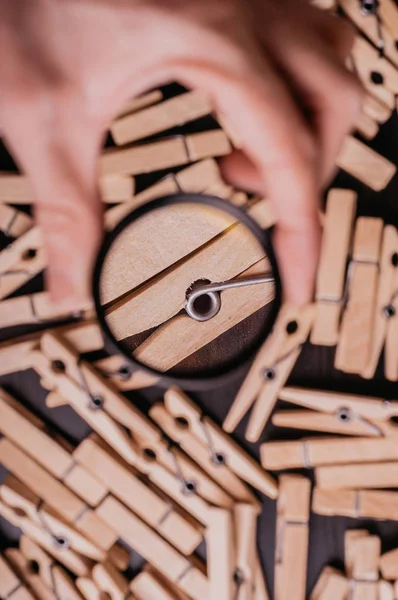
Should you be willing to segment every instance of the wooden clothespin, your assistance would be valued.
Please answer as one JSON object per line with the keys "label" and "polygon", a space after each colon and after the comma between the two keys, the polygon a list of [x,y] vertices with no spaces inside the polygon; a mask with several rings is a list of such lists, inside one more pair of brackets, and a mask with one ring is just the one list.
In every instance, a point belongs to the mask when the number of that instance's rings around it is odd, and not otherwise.
{"label": "wooden clothespin", "polygon": [[40,574],[36,573],[36,569],[30,562],[17,548],[8,548],[4,553],[7,560],[11,565],[13,569],[25,584],[28,589],[32,591],[32,595],[38,600],[53,600],[54,596],[53,591],[46,585],[45,581],[41,578]]}
{"label": "wooden clothespin", "polygon": [[170,99],[152,106],[119,118],[112,123],[111,128],[111,132],[114,140],[117,145],[123,145],[140,140],[175,127],[183,125],[189,122],[205,116],[211,113],[213,108],[208,96],[199,90],[195,90],[174,97]]}
{"label": "wooden clothespin", "polygon": [[279,480],[280,487],[277,505],[277,520],[275,562],[275,600],[289,600],[293,597],[298,600],[305,600],[306,591],[308,550],[311,483],[310,480],[303,477],[292,475],[282,475]]}
{"label": "wooden clothespin", "polygon": [[312,504],[312,509],[316,514],[330,516],[340,515],[357,519],[373,519],[398,521],[398,492],[391,492],[367,490],[323,489],[320,487],[315,487]]}
{"label": "wooden clothespin", "polygon": [[338,466],[325,466],[316,468],[316,476],[319,487],[326,489],[374,489],[391,488],[396,487],[398,472],[398,462],[392,462],[381,462],[357,464],[347,464]]}
{"label": "wooden clothespin", "polygon": [[22,235],[8,248],[0,253],[0,299],[4,298],[16,290],[32,278],[43,270],[46,264],[43,247],[41,232],[36,225]]}
{"label": "wooden clothespin", "polygon": [[90,365],[81,360],[71,347],[54,334],[47,333],[42,336],[41,345],[42,353],[37,353],[35,359],[35,367],[50,386],[59,391],[65,402],[71,405],[109,445],[131,465],[145,473],[152,469],[154,460],[164,469],[170,470],[180,483],[181,489],[189,482],[189,488],[193,482],[191,493],[198,493],[207,501],[227,508],[232,505],[232,500],[223,490],[189,459],[175,447],[172,451],[164,440],[161,431],[147,418],[140,412]]}
{"label": "wooden clothespin", "polygon": [[377,122],[366,114],[362,112],[357,119],[355,124],[355,128],[358,133],[367,140],[372,140],[378,134],[379,130],[379,126]]}
{"label": "wooden clothespin", "polygon": [[158,405],[149,412],[162,428],[167,426],[166,433],[172,437],[195,461],[218,481],[234,499],[240,502],[256,504],[256,499],[242,484],[242,480],[272,498],[277,497],[277,483],[263,469],[209,418],[205,416],[189,397],[177,388],[171,388],[165,392],[164,401],[164,409],[160,410]]}
{"label": "wooden clothespin", "polygon": [[[27,177],[22,175],[14,174],[0,173],[0,203],[5,202],[11,204],[30,204],[35,202],[36,196]],[[132,178],[124,176],[118,173],[112,174],[114,175],[101,177],[99,184],[101,195],[104,202],[114,203],[126,201],[130,199],[134,192],[134,182]]]}
{"label": "wooden clothespin", "polygon": [[256,600],[256,588],[258,588],[259,599],[262,597],[266,600],[267,596],[267,592],[260,588],[263,583],[262,569],[258,559],[257,548],[257,521],[260,511],[257,507],[250,504],[237,503],[234,509],[235,543],[236,547],[236,564],[235,579],[237,586],[237,600]]}
{"label": "wooden clothespin", "polygon": [[154,90],[144,94],[132,99],[127,102],[119,112],[118,117],[141,110],[159,102],[163,99],[163,94],[161,90]]}
{"label": "wooden clothespin", "polygon": [[287,305],[282,307],[270,338],[266,341],[258,353],[249,373],[239,391],[224,422],[223,427],[225,431],[232,432],[249,409],[254,404],[246,432],[246,438],[250,441],[257,441],[274,408],[279,392],[283,387],[301,351],[302,346],[308,338],[314,315],[314,305],[309,305],[300,308]]}
{"label": "wooden clothespin", "polygon": [[398,580],[398,549],[395,549],[386,553],[381,556],[379,564],[381,573],[384,579],[389,581],[393,581]]}
{"label": "wooden clothespin", "polygon": [[396,595],[394,591],[394,588],[392,584],[386,581],[382,580],[380,580],[378,584],[378,600],[395,600],[397,596]]}
{"label": "wooden clothespin", "polygon": [[50,542],[59,549],[66,548],[93,560],[100,561],[105,559],[105,553],[78,532],[58,518],[55,512],[50,509],[38,496],[33,493],[17,479],[12,476],[8,476],[0,487],[0,496],[3,502],[22,518],[30,519],[35,524],[40,527],[49,538]]}
{"label": "wooden clothespin", "polygon": [[[222,305],[219,313],[209,320],[200,322],[183,313],[176,316],[160,327],[145,340],[134,352],[134,356],[143,363],[150,365],[160,371],[166,372],[186,358],[217,338],[223,333],[242,321],[274,300],[274,284],[272,282],[255,285],[248,296],[246,287],[228,289],[222,292]],[[269,273],[267,259],[263,259],[239,275],[242,279],[259,276],[265,276]]]}
{"label": "wooden clothespin", "polygon": [[222,156],[230,153],[232,148],[226,135],[221,129],[182,136],[177,136],[145,144],[137,145],[121,149],[112,149],[104,151],[100,161],[101,172],[102,176],[115,175],[133,175],[166,169],[210,157]]}
{"label": "wooden clothespin", "polygon": [[76,586],[82,596],[86,600],[103,600],[104,595],[91,578],[87,577],[78,577],[76,580]]}
{"label": "wooden clothespin", "polygon": [[0,203],[0,231],[8,238],[17,238],[27,232],[33,225],[33,219],[27,214],[10,206]]}
{"label": "wooden clothespin", "polygon": [[110,563],[99,563],[94,566],[92,572],[92,577],[94,582],[99,589],[101,591],[109,596],[113,600],[125,600],[129,587],[127,579]]}
{"label": "wooden clothespin", "polygon": [[391,116],[392,112],[390,108],[373,96],[367,92],[364,97],[362,109],[364,114],[379,124],[385,123]]}
{"label": "wooden clothespin", "polygon": [[342,0],[340,5],[344,12],[359,29],[369,38],[379,51],[398,67],[398,51],[395,45],[395,38],[382,20],[380,7],[374,2],[374,10],[367,10],[363,8],[364,2],[358,2],[355,0]]}
{"label": "wooden clothespin", "polygon": [[379,537],[367,535],[357,535],[351,536],[346,534],[345,542],[346,562],[347,573],[350,580],[351,592],[353,600],[378,600],[379,560],[380,560],[381,542]]}
{"label": "wooden clothespin", "polygon": [[330,567],[324,568],[314,589],[310,596],[310,600],[346,600],[349,590],[349,584],[347,579],[340,573],[336,570]]}
{"label": "wooden clothespin", "polygon": [[145,567],[143,571],[136,576],[130,583],[130,590],[134,593],[134,597],[138,600],[147,600],[149,597],[152,600],[188,600],[188,596],[173,585],[173,590],[170,586],[170,582],[165,581],[154,569]]}
{"label": "wooden clothespin", "polygon": [[324,222],[320,262],[317,278],[316,291],[316,309],[314,322],[311,334],[311,342],[315,344],[332,346],[337,344],[339,332],[340,318],[344,302],[346,265],[349,252],[356,207],[357,194],[351,190],[333,189],[328,194],[326,206],[326,217]]}
{"label": "wooden clothespin", "polygon": [[1,438],[0,443],[0,462],[18,479],[29,488],[64,519],[71,524],[93,542],[102,550],[108,550],[117,540],[110,529],[101,521],[89,507],[61,482],[57,480],[26,454],[6,438]]}
{"label": "wooden clothespin", "polygon": [[130,551],[124,546],[123,546],[118,542],[113,545],[110,549],[107,554],[107,559],[121,572],[126,571],[130,564]]}
{"label": "wooden clothespin", "polygon": [[395,96],[398,92],[398,71],[394,65],[384,58],[376,48],[363,37],[358,35],[355,39],[354,45],[351,53],[354,72],[358,75],[365,88],[378,99],[392,109],[394,109],[395,103]]}
{"label": "wooden clothespin", "polygon": [[311,468],[326,465],[345,465],[355,463],[380,462],[398,460],[398,445],[394,438],[308,438],[297,441],[277,442],[267,442],[262,444],[261,449],[262,464],[266,469],[273,470],[296,468]]}
{"label": "wooden clothespin", "polygon": [[371,353],[374,324],[375,308],[377,297],[381,243],[383,231],[383,223],[381,219],[361,217],[357,220],[354,234],[353,249],[347,276],[347,303],[342,319],[340,334],[335,360],[335,367],[345,372],[361,374],[366,367]]}
{"label": "wooden clothespin", "polygon": [[130,470],[114,456],[90,436],[80,443],[74,453],[74,458],[94,475],[100,479],[110,492],[159,533],[185,555],[190,555],[200,543],[203,535],[203,528],[182,516],[171,502],[163,498],[144,483]]}
{"label": "wooden clothespin", "polygon": [[209,518],[205,535],[207,552],[207,567],[209,583],[209,600],[229,600],[237,594],[234,576],[236,569],[235,542],[233,516],[231,512],[225,509],[212,507],[209,510]]}
{"label": "wooden clothespin", "polygon": [[[205,278],[212,282],[223,282],[235,278],[261,260],[265,258],[265,251],[247,230],[243,224],[237,224],[212,242],[199,248],[182,262],[169,269],[166,273],[162,272],[142,289],[135,289],[111,305],[106,312],[106,322],[117,339],[123,339],[158,326],[174,317],[185,307],[187,291],[196,280]],[[203,221],[203,240],[208,237],[212,229],[211,216],[207,222]],[[266,302],[268,288],[273,289],[273,284],[257,286]],[[186,240],[184,249],[180,248],[182,257],[188,252]],[[234,254],[233,249],[239,245],[240,252]],[[229,219],[223,224],[227,226]],[[264,273],[268,267],[264,265]]]}
{"label": "wooden clothespin", "polygon": [[168,174],[157,182],[137,194],[127,202],[109,209],[105,214],[105,225],[107,229],[111,229],[125,216],[134,209],[143,204],[159,197],[180,192],[191,193],[202,193],[217,187],[219,191],[223,183],[220,170],[216,161],[212,158],[208,158],[183,169],[177,173]]}
{"label": "wooden clothespin", "polygon": [[282,410],[273,414],[272,423],[277,426],[339,434],[377,437],[395,432],[396,426],[390,421],[398,415],[398,403],[390,402],[381,399],[342,393],[302,388],[286,387],[279,393],[279,399],[311,410],[302,411],[294,410]]}
{"label": "wooden clothespin", "polygon": [[344,142],[337,161],[337,166],[356,178],[375,191],[380,191],[386,187],[396,173],[396,166],[392,163],[352,136],[347,136]]}
{"label": "wooden clothespin", "polygon": [[110,496],[96,509],[98,515],[127,543],[169,580],[173,582],[190,596],[194,600],[202,600],[209,597],[210,592],[209,583],[202,571],[195,563],[194,559],[185,557],[170,545],[153,530],[115,499]]}
{"label": "wooden clothespin", "polygon": [[0,388],[0,412],[2,416],[0,423],[0,432],[18,446],[55,477],[62,482],[91,506],[97,506],[107,494],[107,488],[82,466],[77,465],[73,457],[54,439],[46,433],[45,424],[31,413],[9,394]]}
{"label": "wooden clothespin", "polygon": [[28,562],[27,565],[29,570],[37,573],[53,594],[56,600],[66,597],[71,600],[81,600],[81,597],[76,588],[74,583],[69,576],[61,566],[54,563],[53,559],[48,555],[42,549],[26,536],[20,538],[19,548],[22,555]]}
{"label": "wooden clothespin", "polygon": [[380,17],[385,26],[386,26],[395,36],[398,30],[398,10],[396,5],[393,0],[380,0],[379,13],[380,11]]}
{"label": "wooden clothespin", "polygon": [[0,597],[5,600],[34,600],[33,596],[20,579],[3,556],[0,556]]}
{"label": "wooden clothespin", "polygon": [[0,327],[10,327],[18,325],[37,324],[42,324],[68,317],[82,318],[92,310],[92,304],[90,300],[86,304],[82,305],[72,314],[59,308],[51,302],[48,292],[41,292],[33,294],[18,296],[18,297],[2,301],[1,305],[2,309],[0,317]]}
{"label": "wooden clothespin", "polygon": [[398,350],[396,342],[397,326],[397,317],[396,319],[398,291],[398,232],[394,226],[388,225],[384,228],[383,235],[377,296],[374,309],[373,333],[371,347],[366,365],[361,374],[368,379],[373,378],[384,346],[385,348],[384,358],[385,364],[385,375],[395,382],[398,378]]}

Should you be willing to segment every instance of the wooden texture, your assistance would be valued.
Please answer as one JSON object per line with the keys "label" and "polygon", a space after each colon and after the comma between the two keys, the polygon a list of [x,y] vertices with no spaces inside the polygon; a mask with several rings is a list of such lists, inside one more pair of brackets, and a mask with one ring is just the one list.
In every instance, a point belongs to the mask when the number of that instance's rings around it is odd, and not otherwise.
{"label": "wooden texture", "polygon": [[398,549],[395,549],[381,556],[379,565],[383,577],[388,580],[398,580]]}
{"label": "wooden texture", "polygon": [[395,174],[396,170],[396,166],[355,138],[348,136],[344,142],[337,161],[337,165],[342,169],[374,190],[379,191],[385,188]]}
{"label": "wooden texture", "polygon": [[128,469],[92,440],[87,439],[82,442],[74,453],[74,458],[100,479],[110,492],[117,497],[136,514],[156,530],[171,543],[184,554],[190,555],[201,541],[203,532],[202,528],[194,525],[177,512],[173,506],[159,496],[132,473]]}
{"label": "wooden texture", "polygon": [[[312,305],[299,309],[293,306],[285,305],[280,312],[272,334],[259,351],[251,368],[237,395],[223,424],[224,431],[232,432],[249,409],[255,403],[246,432],[246,438],[250,441],[257,441],[274,407],[279,391],[284,385],[296,361],[301,349],[301,345],[306,341],[313,321],[314,309]],[[266,369],[270,369],[275,373],[272,378],[264,379],[263,373]]]}
{"label": "wooden texture", "polygon": [[0,204],[0,230],[8,236],[15,238],[17,238],[27,232],[33,225],[33,218],[23,212],[5,204]]}
{"label": "wooden texture", "polygon": [[198,90],[185,93],[145,109],[120,118],[113,122],[111,126],[111,131],[113,138],[117,145],[122,145],[136,141],[184,124],[188,122],[207,115],[213,110],[208,96]]}
{"label": "wooden texture", "polygon": [[342,308],[342,304],[345,285],[345,279],[347,258],[349,251],[357,198],[356,193],[350,190],[334,189],[329,192],[326,207],[326,217],[324,222],[320,262],[318,270],[316,288],[316,312],[313,327],[311,333],[311,340],[312,344],[329,345],[336,345],[338,340],[339,326],[339,319]]}
{"label": "wooden texture", "polygon": [[315,487],[313,495],[312,510],[317,514],[328,516],[345,516],[353,518],[366,518],[382,520],[398,520],[398,493],[386,491],[354,490],[348,490],[338,489],[328,490]]}
{"label": "wooden texture", "polygon": [[133,98],[126,103],[120,111],[118,117],[122,116],[148,107],[162,100],[163,98],[163,94],[161,90],[154,90],[134,98]]}
{"label": "wooden texture", "polygon": [[223,156],[230,153],[231,146],[225,133],[219,130],[188,135],[184,137],[178,136],[172,138],[141,145],[133,146],[121,149],[111,149],[104,151],[100,161],[101,176],[116,175],[132,175],[165,169],[210,157]]}
{"label": "wooden texture", "polygon": [[289,468],[316,467],[316,466],[358,463],[391,461],[398,460],[398,444],[396,440],[385,438],[378,439],[360,438],[329,438],[319,439],[313,438],[299,441],[265,442],[261,447],[262,464],[266,469],[275,470]]}
{"label": "wooden texture", "polygon": [[[371,348],[366,366],[360,375],[370,380],[374,376],[387,336],[387,331],[391,325],[384,312],[385,307],[389,306],[394,295],[398,281],[397,268],[394,264],[393,260],[398,251],[398,234],[395,226],[387,226],[384,228],[380,262],[380,267],[377,297],[375,304],[373,336]],[[398,378],[398,361],[394,362],[395,352],[385,352],[385,372],[392,374],[395,372]]]}
{"label": "wooden texture", "polygon": [[[153,333],[135,350],[134,355],[140,362],[162,372],[167,371],[228,330],[271,302],[274,298],[274,283],[256,284],[248,297],[245,287],[222,291],[222,305],[218,314],[208,321],[200,322],[193,319],[186,314],[177,315],[168,322],[161,326]],[[264,259],[240,274],[242,278],[267,274],[268,261]]]}
{"label": "wooden texture", "polygon": [[208,446],[208,441],[204,427],[205,427],[217,452],[221,452],[225,457],[229,469],[235,473],[238,477],[269,497],[276,498],[277,494],[277,487],[276,483],[270,475],[264,471],[258,463],[234,441],[232,437],[225,434],[210,418],[203,415],[200,410],[187,395],[177,388],[171,388],[165,392],[165,405],[168,411],[175,419],[182,418],[188,422],[191,430],[197,439],[201,441],[202,445]]}
{"label": "wooden texture", "polygon": [[205,535],[207,552],[207,568],[209,584],[209,600],[230,600],[236,592],[236,586],[234,582],[235,562],[235,547],[233,521],[233,517],[230,511],[218,508],[211,508],[210,511],[208,524]]}
{"label": "wooden texture", "polygon": [[279,480],[280,486],[280,491],[277,504],[277,522],[275,568],[275,600],[288,600],[292,598],[299,600],[305,600],[306,586],[310,504],[311,482],[307,479],[299,476],[289,475],[282,475]]}

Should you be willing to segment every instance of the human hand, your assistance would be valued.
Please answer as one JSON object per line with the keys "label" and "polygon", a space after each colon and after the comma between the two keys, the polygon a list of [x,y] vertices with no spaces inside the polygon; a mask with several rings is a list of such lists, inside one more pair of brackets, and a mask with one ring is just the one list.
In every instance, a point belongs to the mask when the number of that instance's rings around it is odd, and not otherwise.
{"label": "human hand", "polygon": [[223,164],[224,173],[236,183],[268,195],[274,203],[278,220],[275,242],[287,300],[302,304],[312,297],[319,247],[318,195],[321,184],[330,176],[341,144],[360,108],[360,87],[343,65],[351,39],[343,23],[335,25],[334,18],[310,7],[304,0],[147,0],[0,0],[0,50],[4,58],[0,66],[0,125],[10,149],[24,172],[29,175],[37,198],[35,214],[43,231],[49,263],[47,278],[53,299],[68,308],[85,302],[90,295],[90,276],[102,229],[101,206],[98,189],[98,158],[106,128],[128,99],[162,83],[176,80],[191,88],[198,88],[210,94],[216,109],[224,113],[242,142],[242,152],[231,155]]}

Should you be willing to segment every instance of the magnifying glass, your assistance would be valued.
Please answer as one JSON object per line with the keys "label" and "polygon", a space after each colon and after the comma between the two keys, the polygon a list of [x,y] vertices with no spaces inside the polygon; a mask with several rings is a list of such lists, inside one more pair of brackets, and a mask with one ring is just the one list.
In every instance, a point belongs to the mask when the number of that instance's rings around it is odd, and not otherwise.
{"label": "magnifying glass", "polygon": [[271,229],[263,229],[253,216],[259,210],[244,210],[229,202],[213,196],[181,193],[160,198],[140,206],[124,218],[107,236],[99,254],[94,271],[93,288],[97,316],[105,338],[105,347],[112,353],[121,353],[132,371],[139,369],[152,375],[158,384],[167,386],[175,384],[191,390],[215,386],[239,374],[256,353],[272,329],[281,303],[281,285],[271,241]]}

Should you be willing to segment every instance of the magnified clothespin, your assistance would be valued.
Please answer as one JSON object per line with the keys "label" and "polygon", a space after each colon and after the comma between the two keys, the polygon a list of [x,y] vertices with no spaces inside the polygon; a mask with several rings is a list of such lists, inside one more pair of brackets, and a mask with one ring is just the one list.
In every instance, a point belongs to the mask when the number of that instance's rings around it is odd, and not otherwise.
{"label": "magnified clothespin", "polygon": [[156,404],[150,411],[152,418],[197,462],[222,485],[236,501],[257,504],[256,499],[242,483],[242,479],[263,493],[273,498],[277,496],[277,484],[271,477],[228,436],[208,417],[206,417],[187,395],[177,388],[171,388],[165,392],[164,401],[164,407]]}
{"label": "magnified clothespin", "polygon": [[310,411],[282,410],[275,413],[272,418],[273,424],[277,426],[349,435],[366,436],[376,437],[398,432],[393,420],[398,414],[398,403],[388,401],[375,398],[317,390],[301,388],[286,387],[279,393],[279,399],[310,409]]}
{"label": "magnified clothespin", "polygon": [[310,504],[311,484],[310,480],[303,477],[292,475],[282,475],[279,480],[280,486],[280,491],[277,504],[277,518],[275,564],[275,600],[288,600],[294,597],[298,600],[305,600],[306,590]]}
{"label": "magnified clothespin", "polygon": [[313,322],[314,312],[314,306],[310,305],[299,308],[285,305],[281,310],[271,335],[260,350],[253,364],[232,405],[223,425],[225,431],[232,432],[249,409],[254,404],[246,432],[247,439],[251,441],[257,441],[265,425],[268,420],[276,402],[278,394],[284,385],[301,351],[302,346],[307,339]]}

